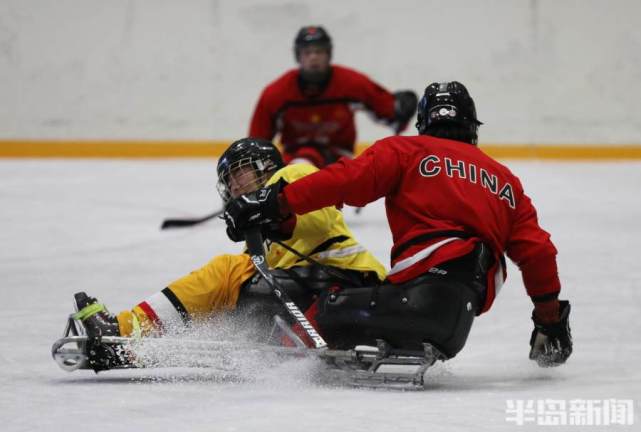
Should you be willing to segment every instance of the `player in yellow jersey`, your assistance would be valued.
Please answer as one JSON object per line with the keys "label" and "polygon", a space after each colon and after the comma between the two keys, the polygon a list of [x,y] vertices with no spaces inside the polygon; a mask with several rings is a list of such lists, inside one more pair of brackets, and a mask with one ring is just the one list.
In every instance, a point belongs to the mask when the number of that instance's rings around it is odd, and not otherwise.
{"label": "player in yellow jersey", "polygon": [[[248,254],[242,253],[235,255],[219,255],[200,268],[177,280],[132,308],[114,316],[93,298],[82,292],[74,295],[78,312],[75,317],[82,322],[89,337],[161,334],[166,327],[207,319],[218,312],[233,311],[237,314],[251,315],[264,328],[281,307],[265,280],[258,274]],[[385,270],[375,257],[356,241],[345,223],[341,212],[334,207],[328,207],[300,216],[294,215],[278,225],[269,227],[269,237],[280,239],[266,243],[266,259],[274,277],[309,320],[314,323],[316,300],[320,294],[334,288],[369,286],[377,284],[385,278]],[[217,169],[219,178],[218,189],[225,203],[231,199],[277,182],[289,183],[318,170],[310,164],[284,165],[280,154],[271,142],[263,139],[243,138],[233,143],[219,159]],[[94,370],[104,370],[120,365],[122,360],[109,345],[97,345],[92,347],[94,354],[89,355],[89,363]],[[238,234],[228,229],[228,234],[232,240],[239,241]]]}

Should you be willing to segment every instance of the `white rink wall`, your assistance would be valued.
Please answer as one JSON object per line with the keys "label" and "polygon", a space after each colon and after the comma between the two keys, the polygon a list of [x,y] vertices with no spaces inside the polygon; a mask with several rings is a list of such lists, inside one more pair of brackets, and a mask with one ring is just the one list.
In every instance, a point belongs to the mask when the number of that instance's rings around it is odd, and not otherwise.
{"label": "white rink wall", "polygon": [[[458,79],[467,85],[477,102],[483,142],[502,144],[641,144],[641,26],[641,0],[449,0],[346,1],[242,0],[0,0],[0,139],[161,139],[226,140],[245,135],[253,106],[263,86],[293,65],[292,40],[300,25],[323,24],[334,38],[334,61],[361,70],[391,90],[411,88],[419,92],[431,81]],[[360,115],[360,141],[372,141],[389,132]]]}

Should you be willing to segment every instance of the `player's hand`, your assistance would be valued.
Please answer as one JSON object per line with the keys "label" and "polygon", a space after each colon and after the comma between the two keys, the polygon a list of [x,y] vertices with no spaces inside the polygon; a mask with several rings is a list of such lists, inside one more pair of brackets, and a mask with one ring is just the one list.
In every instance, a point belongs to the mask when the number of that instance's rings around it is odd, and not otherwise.
{"label": "player's hand", "polygon": [[268,225],[280,222],[283,218],[280,210],[278,197],[283,183],[279,182],[277,183],[231,200],[227,204],[223,217],[227,225],[227,232],[228,236],[231,240],[236,242],[244,240],[244,232],[251,227]]}
{"label": "player's hand", "polygon": [[415,92],[411,90],[402,90],[394,93],[395,101],[395,118],[394,125],[395,133],[398,134],[405,130],[409,122],[417,111],[418,98]]}
{"label": "player's hand", "polygon": [[531,348],[529,358],[536,361],[539,366],[544,367],[549,367],[558,366],[564,363],[571,355],[573,346],[571,332],[569,324],[570,304],[568,301],[558,301],[558,320],[543,320],[537,313],[536,308],[532,315],[532,319],[534,323],[534,329],[531,336],[530,343]]}

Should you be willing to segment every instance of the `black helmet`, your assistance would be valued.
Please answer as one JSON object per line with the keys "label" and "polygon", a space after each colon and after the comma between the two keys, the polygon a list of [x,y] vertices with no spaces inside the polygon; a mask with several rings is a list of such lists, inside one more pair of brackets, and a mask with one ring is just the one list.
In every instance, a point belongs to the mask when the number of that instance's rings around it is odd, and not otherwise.
{"label": "black helmet", "polygon": [[478,126],[483,124],[477,120],[474,102],[464,85],[456,81],[451,82],[433,83],[426,87],[424,94],[418,105],[416,126],[419,134],[437,136],[465,141],[476,145]]}
{"label": "black helmet", "polygon": [[244,187],[243,193],[249,193],[262,187],[273,173],[284,166],[280,151],[269,141],[264,139],[247,137],[236,141],[223,153],[218,162],[217,167],[218,180],[217,189],[223,200],[227,202],[232,196],[230,174],[245,168],[251,168],[244,173],[240,173],[240,178],[234,177],[236,182],[243,182],[243,176],[254,174],[250,177],[244,177],[248,180]]}
{"label": "black helmet", "polygon": [[298,61],[301,48],[312,45],[318,45],[326,48],[331,59],[332,49],[332,43],[331,38],[324,28],[320,26],[305,26],[300,29],[295,39],[294,46],[294,52],[296,60]]}

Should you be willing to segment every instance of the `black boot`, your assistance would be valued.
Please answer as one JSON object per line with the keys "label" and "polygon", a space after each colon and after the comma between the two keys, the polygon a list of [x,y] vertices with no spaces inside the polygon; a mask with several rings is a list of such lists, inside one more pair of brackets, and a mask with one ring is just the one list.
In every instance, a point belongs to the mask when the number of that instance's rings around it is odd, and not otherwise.
{"label": "black boot", "polygon": [[78,312],[74,313],[74,318],[82,322],[88,336],[94,338],[104,336],[120,336],[118,321],[115,316],[111,315],[103,305],[98,303],[96,299],[88,296],[85,292],[78,292],[74,296]]}
{"label": "black boot", "polygon": [[86,332],[87,340],[85,350],[90,365],[95,372],[116,368],[131,367],[131,356],[127,354],[126,350],[121,344],[107,343],[103,343],[102,337],[109,336],[120,336],[119,326],[116,317],[108,312],[104,305],[98,303],[96,299],[88,296],[83,292],[78,292],[74,296],[78,312],[72,315],[75,320],[79,320],[82,324]]}

